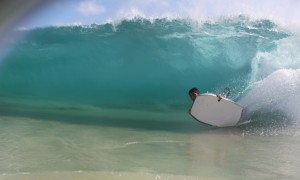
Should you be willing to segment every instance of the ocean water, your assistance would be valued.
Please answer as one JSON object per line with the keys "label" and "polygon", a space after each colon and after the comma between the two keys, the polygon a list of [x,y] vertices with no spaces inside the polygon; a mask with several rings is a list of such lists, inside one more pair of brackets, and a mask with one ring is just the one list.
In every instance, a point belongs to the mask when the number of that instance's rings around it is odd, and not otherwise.
{"label": "ocean water", "polygon": [[[121,21],[115,24],[95,24],[84,26],[70,26],[48,27],[16,31],[15,36],[6,39],[6,55],[1,55],[0,72],[0,179],[122,179],[265,179],[269,178],[284,179],[298,179],[300,162],[298,155],[300,151],[299,126],[300,114],[298,110],[300,106],[300,55],[299,51],[300,37],[291,29],[283,28],[268,19],[255,20],[244,16],[239,16],[211,21],[199,22],[188,19],[157,19],[153,20],[138,18]],[[189,116],[188,111],[192,103],[186,93],[192,87],[198,87],[201,92],[223,93],[225,89],[230,89],[229,97],[245,107],[247,114],[239,126],[227,128],[215,128],[199,123]]]}

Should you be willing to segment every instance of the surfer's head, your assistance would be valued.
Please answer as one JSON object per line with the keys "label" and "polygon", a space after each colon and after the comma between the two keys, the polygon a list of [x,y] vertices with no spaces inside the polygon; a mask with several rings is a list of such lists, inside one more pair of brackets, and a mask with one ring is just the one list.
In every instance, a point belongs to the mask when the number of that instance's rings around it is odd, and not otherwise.
{"label": "surfer's head", "polygon": [[195,87],[189,90],[189,94],[190,98],[194,101],[199,94],[200,94],[200,91]]}

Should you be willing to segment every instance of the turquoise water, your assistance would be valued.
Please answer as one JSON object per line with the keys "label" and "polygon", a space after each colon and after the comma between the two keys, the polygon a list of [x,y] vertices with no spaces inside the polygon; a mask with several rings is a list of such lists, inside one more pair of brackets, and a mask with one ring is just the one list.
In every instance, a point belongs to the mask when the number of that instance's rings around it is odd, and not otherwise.
{"label": "turquoise water", "polygon": [[289,37],[288,33],[276,30],[276,25],[268,20],[252,21],[244,17],[233,19],[224,20],[217,23],[206,23],[199,25],[187,20],[171,20],[159,19],[152,22],[146,19],[126,20],[117,25],[108,24],[100,25],[43,28],[17,32],[17,36],[24,37],[19,41],[11,40],[12,50],[2,61],[0,69],[0,92],[7,96],[51,101],[74,104],[75,103],[103,107],[134,109],[161,110],[167,109],[185,111],[190,102],[187,96],[187,91],[194,86],[198,86],[202,92],[211,91],[221,91],[226,87],[231,87],[233,98],[239,98],[239,92],[243,91],[250,81],[252,70],[252,61],[259,52],[271,52],[276,50],[277,46],[276,41]]}
{"label": "turquoise water", "polygon": [[[1,129],[0,133],[1,155],[0,171],[2,179],[12,179],[67,178],[142,179],[200,179],[204,178],[221,179],[251,179],[255,173],[258,178],[296,179],[300,175],[297,171],[300,162],[296,157],[299,152],[298,139],[299,102],[300,58],[298,48],[299,43],[297,35],[286,29],[282,29],[270,20],[253,20],[243,16],[199,23],[188,19],[173,20],[161,19],[152,20],[142,19],[124,20],[117,24],[110,24],[82,26],[49,27],[17,31],[15,36],[7,39],[7,53],[1,61],[0,68],[0,116]],[[225,88],[230,88],[230,98],[244,106],[248,110],[243,124],[237,127],[218,129],[196,122],[188,114],[191,102],[187,94],[188,90],[196,85],[202,92],[222,93]]]}

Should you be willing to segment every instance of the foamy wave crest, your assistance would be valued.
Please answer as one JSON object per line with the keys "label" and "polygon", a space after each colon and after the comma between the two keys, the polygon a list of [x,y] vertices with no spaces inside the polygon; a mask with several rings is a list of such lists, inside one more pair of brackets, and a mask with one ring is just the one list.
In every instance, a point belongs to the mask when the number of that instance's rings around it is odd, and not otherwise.
{"label": "foamy wave crest", "polygon": [[[267,51],[263,49],[272,47],[265,46],[265,48],[261,48],[261,51],[257,52],[256,56],[255,57],[252,61],[252,65],[251,82],[254,82],[259,81],[265,78],[272,73],[278,70],[283,69],[299,69],[300,67],[300,49],[299,44],[300,40],[299,36],[295,35],[290,36],[290,37],[277,41],[277,45],[274,49],[276,50],[271,51]],[[271,45],[274,46],[275,44]]]}
{"label": "foamy wave crest", "polygon": [[[300,95],[297,94],[300,92],[300,56],[298,44],[299,44],[299,36],[293,34],[287,38],[281,39],[271,46],[265,46],[258,51],[252,61],[251,70],[252,70],[248,88],[245,91],[244,95],[240,100],[241,104],[246,107],[247,113],[247,120],[254,120],[261,119],[262,116],[273,116],[267,119],[284,119],[297,124],[300,118],[300,114],[297,109],[300,104]],[[271,47],[276,44],[272,51],[267,51],[267,49]],[[259,42],[257,46],[261,46]]]}
{"label": "foamy wave crest", "polygon": [[249,93],[240,100],[239,103],[246,107],[248,113],[248,117],[250,117],[254,114],[258,112],[278,114],[276,113],[279,112],[280,116],[284,116],[291,120],[297,122],[300,118],[300,114],[299,110],[300,102],[300,69],[292,70],[294,69],[281,69],[274,72],[262,80],[255,83],[250,87]]}

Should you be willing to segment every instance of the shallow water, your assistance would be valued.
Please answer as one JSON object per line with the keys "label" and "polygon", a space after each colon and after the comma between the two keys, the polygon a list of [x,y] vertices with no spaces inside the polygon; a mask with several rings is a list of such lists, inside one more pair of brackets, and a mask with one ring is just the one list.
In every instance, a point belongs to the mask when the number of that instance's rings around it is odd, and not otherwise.
{"label": "shallow water", "polygon": [[[83,179],[87,178],[132,179],[138,179],[142,177],[146,179],[199,179],[207,178],[218,179],[264,179],[268,178],[285,179],[297,179],[300,174],[298,170],[300,161],[297,157],[300,152],[299,131],[290,127],[286,127],[279,130],[249,124],[232,128],[218,128],[204,127],[195,121],[188,121],[187,126],[191,126],[189,130],[182,132],[170,131],[166,129],[154,129],[145,130],[142,125],[134,128],[122,127],[117,125],[108,127],[98,124],[79,124],[75,122],[59,120],[46,120],[33,118],[11,117],[7,116],[0,119],[1,126],[0,134],[1,144],[0,167],[1,179],[47,179],[56,178]],[[200,128],[197,130],[193,129],[192,125]],[[154,120],[153,124],[159,125]]]}

